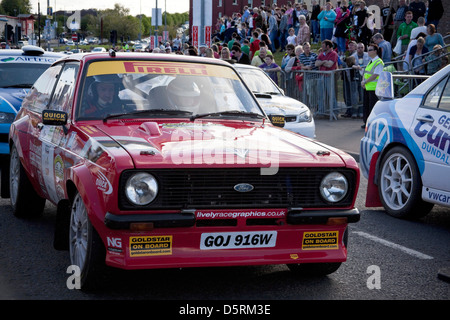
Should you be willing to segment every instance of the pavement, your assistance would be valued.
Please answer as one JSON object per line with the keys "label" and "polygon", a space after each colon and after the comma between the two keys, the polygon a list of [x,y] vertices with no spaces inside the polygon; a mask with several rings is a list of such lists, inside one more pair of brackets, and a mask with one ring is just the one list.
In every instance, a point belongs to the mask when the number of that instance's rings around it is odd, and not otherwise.
{"label": "pavement", "polygon": [[362,119],[351,119],[338,117],[338,120],[329,120],[329,117],[318,116],[314,118],[316,127],[316,139],[319,141],[342,150],[348,153],[355,158],[358,163],[359,159],[360,142],[366,131],[360,127],[363,123]]}

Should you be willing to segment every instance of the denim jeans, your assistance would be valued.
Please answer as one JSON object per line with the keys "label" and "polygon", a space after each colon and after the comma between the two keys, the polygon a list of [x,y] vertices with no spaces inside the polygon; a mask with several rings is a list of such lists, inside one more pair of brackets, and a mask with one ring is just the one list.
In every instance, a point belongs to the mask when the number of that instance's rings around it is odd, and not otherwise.
{"label": "denim jeans", "polygon": [[320,34],[319,27],[319,21],[317,20],[312,20],[310,21],[311,25],[311,29],[313,42],[317,42],[319,38]]}
{"label": "denim jeans", "polygon": [[333,28],[322,28],[320,29],[321,41],[323,42],[325,40],[331,40],[333,35]]}

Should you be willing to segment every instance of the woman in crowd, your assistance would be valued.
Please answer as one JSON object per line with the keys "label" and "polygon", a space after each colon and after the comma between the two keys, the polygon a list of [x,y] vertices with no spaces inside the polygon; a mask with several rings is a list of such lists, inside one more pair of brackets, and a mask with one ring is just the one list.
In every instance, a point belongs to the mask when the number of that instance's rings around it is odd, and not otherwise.
{"label": "woman in crowd", "polygon": [[429,24],[427,27],[427,32],[428,34],[425,39],[425,47],[429,50],[427,51],[432,51],[434,46],[438,44],[444,47],[445,45],[443,38],[441,34],[436,32],[436,28],[433,24]]}
{"label": "woman in crowd", "polygon": [[409,52],[409,58],[411,62],[413,69],[414,73],[418,75],[424,75],[425,73],[424,57],[420,57],[422,55],[429,52],[429,51],[425,46],[425,39],[422,37],[418,37],[416,45],[412,46]]}
{"label": "woman in crowd", "polygon": [[326,39],[331,40],[333,35],[334,22],[335,22],[336,17],[336,13],[333,9],[332,11],[332,6],[331,2],[327,2],[325,7],[324,10],[322,10],[318,16],[318,19],[320,23],[320,29],[321,41],[328,40]]}

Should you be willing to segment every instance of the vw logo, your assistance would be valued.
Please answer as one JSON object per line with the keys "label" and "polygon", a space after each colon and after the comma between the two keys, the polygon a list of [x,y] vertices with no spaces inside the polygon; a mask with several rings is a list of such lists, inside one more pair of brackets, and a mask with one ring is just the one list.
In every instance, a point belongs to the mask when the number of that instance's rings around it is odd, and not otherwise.
{"label": "vw logo", "polygon": [[246,183],[241,183],[234,186],[234,190],[238,192],[249,192],[253,190],[254,188],[254,186],[250,184]]}

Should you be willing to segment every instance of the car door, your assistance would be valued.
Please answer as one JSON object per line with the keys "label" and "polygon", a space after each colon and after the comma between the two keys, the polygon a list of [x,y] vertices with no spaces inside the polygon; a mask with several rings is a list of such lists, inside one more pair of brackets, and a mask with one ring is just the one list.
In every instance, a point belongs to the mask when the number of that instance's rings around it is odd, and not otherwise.
{"label": "car door", "polygon": [[[66,166],[70,165],[74,161],[66,160],[71,157],[66,153],[65,148],[68,135],[68,128],[70,125],[70,121],[65,127],[61,126],[43,125],[38,138],[42,146],[42,169],[46,174],[42,177],[47,190],[49,198],[56,203],[65,197],[65,172]],[[74,97],[76,79],[79,69],[79,62],[66,62],[62,68],[50,101],[46,109],[58,111],[63,111],[67,113],[69,120],[71,114]]]}
{"label": "car door", "polygon": [[24,100],[22,106],[28,117],[28,126],[25,134],[19,134],[21,147],[23,151],[25,161],[23,164],[25,168],[30,174],[36,182],[35,186],[45,197],[48,193],[45,185],[44,176],[48,173],[43,170],[42,162],[44,149],[39,138],[43,127],[42,122],[42,112],[48,105],[62,66],[60,65],[55,65],[46,70],[38,79],[34,84],[29,93]]}
{"label": "car door", "polygon": [[442,203],[450,205],[450,184],[447,179],[450,175],[450,85],[449,76],[446,75],[430,90],[425,95],[420,106],[417,110],[411,128],[410,133],[416,142],[421,152],[424,163],[424,168],[422,174],[422,179],[423,187],[422,197],[436,203]]}

